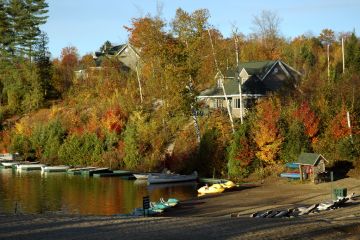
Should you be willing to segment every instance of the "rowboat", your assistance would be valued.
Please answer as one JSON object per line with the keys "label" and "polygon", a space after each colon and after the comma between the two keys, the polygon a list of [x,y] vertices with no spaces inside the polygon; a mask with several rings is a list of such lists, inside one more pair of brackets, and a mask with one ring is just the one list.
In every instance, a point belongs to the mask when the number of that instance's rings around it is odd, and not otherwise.
{"label": "rowboat", "polygon": [[143,180],[148,179],[148,177],[150,173],[135,173],[133,174],[135,178],[139,180]]}
{"label": "rowboat", "polygon": [[62,165],[60,166],[45,166],[41,167],[41,171],[44,172],[65,172],[71,167]]}
{"label": "rowboat", "polygon": [[154,174],[149,174],[148,179],[148,183],[151,184],[167,183],[174,182],[194,181],[197,180],[198,176],[198,175],[196,171],[194,171],[193,174],[189,175],[184,175],[176,174],[170,173],[172,174],[160,174],[152,175]]}

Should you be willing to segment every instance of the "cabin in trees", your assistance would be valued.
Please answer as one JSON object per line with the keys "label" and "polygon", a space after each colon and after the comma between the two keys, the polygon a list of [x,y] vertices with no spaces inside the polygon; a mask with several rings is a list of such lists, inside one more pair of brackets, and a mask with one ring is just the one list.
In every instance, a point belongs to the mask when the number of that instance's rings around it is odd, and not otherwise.
{"label": "cabin in trees", "polygon": [[77,79],[87,77],[89,72],[101,71],[103,68],[103,61],[106,59],[114,60],[114,59],[118,61],[118,68],[122,71],[127,72],[132,71],[136,71],[139,63],[140,57],[138,51],[131,44],[127,43],[128,44],[114,45],[115,46],[109,45],[104,45],[101,51],[94,52],[93,58],[97,66],[86,69],[82,69],[75,71],[75,78]]}
{"label": "cabin in trees", "polygon": [[[244,114],[246,113],[246,109],[252,105],[256,99],[263,97],[273,92],[276,92],[284,90],[295,89],[300,79],[301,74],[293,68],[280,60],[275,61],[262,61],[241,63],[236,69],[227,71],[224,76],[220,71],[215,76],[216,83],[213,87],[200,93],[197,99],[204,101],[210,110],[213,109],[227,109],[226,97],[229,102],[230,110],[234,118],[240,118],[240,105],[242,104]],[[240,99],[240,89],[241,91],[241,102]]]}
{"label": "cabin in trees", "polygon": [[300,179],[307,178],[316,183],[320,181],[322,178],[322,176],[325,172],[325,165],[328,161],[320,154],[314,153],[301,153],[299,157],[298,158],[297,162],[293,163],[298,164],[300,173]]}
{"label": "cabin in trees", "polygon": [[97,66],[101,66],[102,61],[106,58],[114,58],[118,60],[123,66],[122,65],[123,70],[131,70],[135,71],[138,66],[139,61],[140,57],[137,49],[130,44],[129,43],[125,44],[105,47],[102,51],[98,52],[95,52],[94,57]]}

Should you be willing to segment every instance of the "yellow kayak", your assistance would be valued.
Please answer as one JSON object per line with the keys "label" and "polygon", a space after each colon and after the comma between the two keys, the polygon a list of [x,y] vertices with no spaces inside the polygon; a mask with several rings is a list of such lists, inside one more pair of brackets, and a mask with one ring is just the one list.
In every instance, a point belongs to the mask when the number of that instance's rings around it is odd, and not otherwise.
{"label": "yellow kayak", "polygon": [[208,185],[202,187],[198,189],[198,193],[201,194],[205,194],[222,193],[225,189],[219,184],[213,184],[213,185],[209,187],[210,186],[206,186]]}
{"label": "yellow kayak", "polygon": [[231,181],[227,181],[226,183],[220,185],[224,188],[227,189],[229,189],[234,187],[237,185],[235,183]]}

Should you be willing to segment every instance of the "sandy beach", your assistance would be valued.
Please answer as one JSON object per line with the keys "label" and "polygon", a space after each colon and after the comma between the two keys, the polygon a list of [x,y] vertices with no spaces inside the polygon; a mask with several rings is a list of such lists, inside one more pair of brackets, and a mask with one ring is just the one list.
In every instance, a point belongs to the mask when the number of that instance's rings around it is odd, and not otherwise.
{"label": "sandy beach", "polygon": [[0,239],[360,239],[360,200],[350,204],[342,208],[299,217],[282,219],[256,219],[248,217],[255,211],[283,209],[309,205],[325,201],[330,199],[331,188],[347,187],[348,193],[360,193],[360,180],[347,178],[331,183],[324,183],[316,185],[309,183],[302,184],[278,180],[267,182],[263,184],[251,184],[245,185],[233,191],[214,196],[201,197],[183,202],[178,206],[159,217],[135,218],[126,218],[118,216],[85,216],[56,214],[22,215],[0,215]]}

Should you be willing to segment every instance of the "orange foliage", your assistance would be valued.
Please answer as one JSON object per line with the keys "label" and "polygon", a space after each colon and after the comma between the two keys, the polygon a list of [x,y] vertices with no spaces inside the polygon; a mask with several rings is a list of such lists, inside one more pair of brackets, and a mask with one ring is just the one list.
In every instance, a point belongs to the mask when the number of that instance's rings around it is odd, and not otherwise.
{"label": "orange foliage", "polygon": [[314,111],[312,111],[307,101],[304,101],[301,105],[293,114],[294,117],[298,120],[304,124],[305,129],[305,133],[310,139],[311,137],[312,142],[316,141],[315,137],[319,130],[319,125],[320,119],[316,116]]}
{"label": "orange foliage", "polygon": [[257,120],[254,124],[253,129],[254,140],[256,143],[259,149],[256,154],[258,158],[267,163],[271,164],[275,163],[276,158],[283,140],[279,132],[277,125],[278,121],[280,117],[280,104],[271,100],[266,100],[258,103],[256,108],[257,114]]}
{"label": "orange foliage", "polygon": [[345,108],[346,107],[342,107],[341,111],[333,118],[329,125],[331,132],[332,135],[335,140],[338,140],[351,134],[351,131],[347,123],[347,112]]}
{"label": "orange foliage", "polygon": [[249,141],[244,139],[241,139],[240,141],[241,149],[236,156],[235,159],[239,161],[240,165],[240,166],[245,167],[249,166],[254,158],[255,154],[254,151],[249,143]]}
{"label": "orange foliage", "polygon": [[113,108],[106,111],[102,119],[103,126],[108,130],[116,133],[119,134],[121,133],[126,123],[127,116],[125,115],[119,106],[117,106]]}

